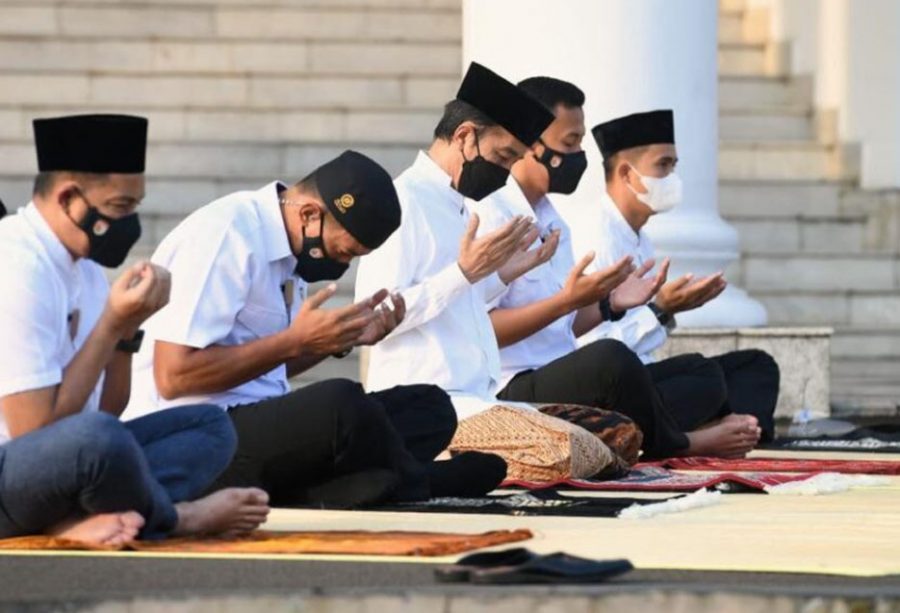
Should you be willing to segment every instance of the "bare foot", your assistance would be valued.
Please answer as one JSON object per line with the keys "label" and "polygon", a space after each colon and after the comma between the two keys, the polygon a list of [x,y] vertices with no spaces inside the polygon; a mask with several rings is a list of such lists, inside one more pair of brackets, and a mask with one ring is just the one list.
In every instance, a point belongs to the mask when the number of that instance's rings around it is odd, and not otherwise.
{"label": "bare foot", "polygon": [[748,415],[730,414],[714,425],[700,429],[687,434],[690,444],[684,455],[707,456],[713,456],[727,458],[743,458],[758,444],[762,432],[755,416]]}
{"label": "bare foot", "polygon": [[130,512],[102,514],[94,515],[78,521],[63,523],[49,532],[53,536],[78,541],[89,545],[118,548],[134,541],[144,524],[144,518],[136,512]]}
{"label": "bare foot", "polygon": [[267,493],[257,488],[228,488],[216,492],[198,500],[179,503],[175,505],[178,516],[178,523],[173,534],[182,536],[189,535],[214,534],[218,536],[231,537],[247,533],[255,529],[266,520],[269,510]]}

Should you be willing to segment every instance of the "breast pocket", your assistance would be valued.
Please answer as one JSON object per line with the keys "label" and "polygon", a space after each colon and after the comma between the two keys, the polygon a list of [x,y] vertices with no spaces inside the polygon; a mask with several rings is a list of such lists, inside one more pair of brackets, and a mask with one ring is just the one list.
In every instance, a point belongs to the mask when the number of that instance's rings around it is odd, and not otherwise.
{"label": "breast pocket", "polygon": [[287,327],[288,323],[287,315],[284,309],[274,309],[251,303],[245,306],[239,313],[237,317],[238,321],[258,338],[263,338],[274,334],[283,330]]}

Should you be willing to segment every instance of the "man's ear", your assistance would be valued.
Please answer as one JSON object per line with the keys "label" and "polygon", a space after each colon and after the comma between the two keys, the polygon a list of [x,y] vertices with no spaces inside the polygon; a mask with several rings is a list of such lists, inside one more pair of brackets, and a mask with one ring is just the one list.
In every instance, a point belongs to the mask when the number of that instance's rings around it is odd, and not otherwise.
{"label": "man's ear", "polygon": [[62,181],[55,185],[52,190],[53,198],[64,210],[68,211],[72,200],[79,194],[80,190],[78,184],[70,180]]}
{"label": "man's ear", "polygon": [[452,140],[452,144],[456,149],[464,150],[470,141],[474,144],[475,135],[477,128],[473,122],[469,121],[463,121],[456,129],[453,134]]}
{"label": "man's ear", "polygon": [[322,211],[319,205],[315,201],[309,200],[300,205],[298,213],[301,220],[305,225],[319,220],[322,215]]}

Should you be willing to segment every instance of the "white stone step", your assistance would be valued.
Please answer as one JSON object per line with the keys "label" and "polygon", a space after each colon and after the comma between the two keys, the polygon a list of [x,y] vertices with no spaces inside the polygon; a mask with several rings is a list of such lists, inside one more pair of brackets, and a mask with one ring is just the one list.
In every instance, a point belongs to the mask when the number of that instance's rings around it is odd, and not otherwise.
{"label": "white stone step", "polygon": [[[900,356],[900,330],[888,328],[843,328],[837,330],[832,340],[832,355],[837,359],[870,359],[895,357]],[[900,369],[896,374],[898,383],[900,385]]]}
{"label": "white stone step", "polygon": [[[849,292],[853,291],[886,292],[897,292],[900,288],[900,258],[893,255],[799,255],[788,253],[782,255],[769,254],[763,255],[747,255],[742,258],[743,286],[750,291],[812,291]],[[896,317],[900,323],[900,312]]]}
{"label": "white stone step", "polygon": [[123,71],[139,74],[150,73],[219,73],[228,74],[248,72],[290,74],[323,74],[458,75],[461,70],[459,43],[431,40],[419,42],[368,41],[364,39],[307,41],[298,38],[283,40],[273,38],[229,39],[158,40],[98,39],[39,37],[21,39],[8,37],[0,40],[0,68],[33,72],[62,71],[88,73]]}
{"label": "white stone step", "polygon": [[742,13],[747,7],[746,0],[719,0],[719,13],[726,12],[724,13],[733,12]]}
{"label": "white stone step", "polygon": [[321,109],[438,108],[456,93],[448,78],[389,76],[357,76],[351,75],[288,77],[260,76],[115,75],[37,74],[0,72],[0,91],[4,92],[0,105],[4,108],[16,110],[45,106],[68,107],[72,112],[114,108],[121,110],[156,108],[195,108],[237,111],[271,109],[293,110],[306,109]]}
{"label": "white stone step", "polygon": [[856,175],[853,163],[841,148],[810,142],[775,141],[746,143],[748,142],[720,142],[719,161],[719,177],[729,180],[798,180],[807,181],[849,179]]}
{"label": "white stone step", "polygon": [[834,182],[738,180],[728,179],[720,179],[718,195],[720,213],[725,216],[761,217],[765,218],[780,217],[792,218],[803,215],[822,216],[837,216],[841,210],[842,194],[851,189],[847,184]]}
{"label": "white stone step", "polygon": [[836,411],[836,416],[849,415],[886,415],[895,416],[900,415],[900,379],[897,375],[900,370],[900,360],[896,356],[892,358],[858,359],[836,359],[832,361],[832,404]]}
{"label": "white stone step", "polygon": [[267,7],[185,3],[177,5],[155,4],[120,6],[89,4],[84,3],[41,6],[8,6],[0,8],[0,36],[53,35],[57,37],[121,38],[156,37],[169,39],[224,38],[348,41],[394,41],[398,40],[459,41],[461,37],[461,15],[458,9],[396,9],[365,7],[357,10],[333,9],[324,7],[278,6]]}
{"label": "white stone step", "polygon": [[795,110],[811,112],[812,100],[812,81],[807,77],[793,77],[789,78],[749,76],[719,75],[719,101],[720,111],[772,109],[782,109],[786,107]]}
{"label": "white stone step", "polygon": [[718,48],[718,63],[720,75],[737,76],[779,76],[786,75],[789,66],[787,54],[789,46],[767,41],[761,42],[743,42],[720,42]]}
{"label": "white stone step", "polygon": [[[224,176],[239,179],[245,177],[295,177],[299,179],[318,166],[341,153],[348,146],[329,144],[278,144],[187,142],[181,143],[152,143],[148,145],[147,164],[147,175],[156,178],[217,179]],[[37,170],[33,145],[25,142],[0,145],[0,168],[10,175],[24,177],[33,176]],[[419,147],[405,145],[361,145],[354,148],[378,161],[394,176],[411,164]]]}
{"label": "white stone step", "polygon": [[[118,0],[90,0],[90,4],[101,6],[182,6],[186,4],[202,6],[249,6],[267,8],[279,7],[288,8],[334,8],[371,10],[392,9],[426,10],[431,9],[440,10],[461,9],[461,0],[188,0]],[[10,0],[16,4],[41,6],[61,4],[61,0]]]}
{"label": "white stone step", "polygon": [[793,289],[772,291],[756,290],[751,291],[752,296],[761,301],[767,309],[770,325],[832,325],[859,328],[900,328],[900,291],[874,291],[868,292],[841,290],[829,291],[804,291]]}
{"label": "white stone step", "polygon": [[728,141],[810,141],[816,139],[811,115],[803,110],[781,109],[779,110],[765,110],[756,112],[742,111],[725,111],[719,113],[719,131],[720,139]]}
{"label": "white stone step", "polygon": [[779,254],[862,254],[865,250],[866,217],[861,216],[835,217],[761,218],[726,217],[728,221],[738,230],[741,242],[741,250],[744,255]]}
{"label": "white stone step", "polygon": [[[441,114],[440,109],[366,109],[276,110],[240,110],[131,108],[128,112],[147,117],[150,123],[150,139],[152,143],[205,142],[243,142],[256,144],[294,142],[341,143],[401,143],[418,145],[429,141]],[[0,139],[31,141],[32,136],[32,122],[34,118],[63,115],[73,110],[65,107],[48,106],[23,109],[0,109]]]}

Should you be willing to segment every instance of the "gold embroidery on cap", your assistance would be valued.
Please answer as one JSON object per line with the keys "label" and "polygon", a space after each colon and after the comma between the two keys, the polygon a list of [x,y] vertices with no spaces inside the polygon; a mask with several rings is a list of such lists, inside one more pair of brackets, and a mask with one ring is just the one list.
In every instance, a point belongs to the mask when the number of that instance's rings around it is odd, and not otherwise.
{"label": "gold embroidery on cap", "polygon": [[338,198],[333,201],[335,205],[341,213],[346,213],[348,209],[352,207],[355,203],[355,199],[351,194],[347,193]]}

